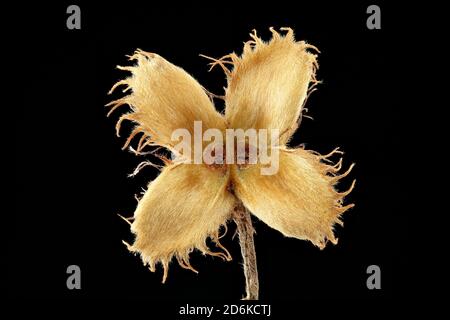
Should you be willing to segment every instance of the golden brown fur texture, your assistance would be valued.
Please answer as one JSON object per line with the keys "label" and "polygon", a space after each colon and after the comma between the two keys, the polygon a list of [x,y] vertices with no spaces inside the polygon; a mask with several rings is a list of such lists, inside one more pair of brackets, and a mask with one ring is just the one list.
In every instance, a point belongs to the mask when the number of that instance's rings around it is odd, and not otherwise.
{"label": "golden brown fur texture", "polygon": [[327,159],[310,151],[302,149],[282,149],[280,153],[280,161],[278,174],[272,175],[261,175],[259,171],[259,165],[252,166],[245,170],[233,170],[233,179],[237,196],[251,212],[268,225],[278,230],[287,236],[310,241],[322,249],[328,240],[335,244],[338,240],[334,237],[332,228],[335,223],[340,223],[340,215],[354,205],[342,206],[342,199],[348,193],[340,194],[335,191],[334,186],[341,178],[348,174],[349,170],[341,176],[336,175],[340,168],[340,163],[336,166],[329,165],[321,161]]}
{"label": "golden brown fur texture", "polygon": [[226,106],[226,118],[231,128],[279,129],[281,135],[279,143],[285,144],[297,128],[296,122],[299,118],[303,104],[306,98],[309,85],[316,82],[315,77],[315,72],[317,65],[316,56],[307,51],[307,49],[317,50],[314,46],[308,45],[304,41],[296,42],[291,28],[284,37],[271,28],[273,37],[267,44],[258,38],[255,31],[251,35],[252,39],[244,44],[243,54],[240,58],[235,54],[228,55],[218,60],[223,62],[228,57],[233,67],[232,71],[226,72],[228,76],[228,85],[225,96]]}
{"label": "golden brown fur texture", "polygon": [[338,193],[335,188],[340,179],[348,174],[351,168],[341,175],[342,158],[335,166],[328,158],[333,154],[341,152],[337,150],[326,156],[302,149],[290,149],[285,145],[295,130],[311,85],[316,83],[315,74],[317,66],[316,56],[307,49],[317,50],[312,46],[295,40],[291,28],[284,37],[272,29],[273,37],[268,43],[264,42],[253,32],[251,40],[245,43],[242,56],[231,54],[215,60],[210,64],[221,66],[226,73],[228,84],[225,95],[226,108],[225,117],[218,113],[202,87],[187,73],[156,54],[138,50],[130,59],[138,61],[135,66],[121,68],[132,72],[131,77],[118,82],[111,90],[122,84],[131,90],[130,94],[111,103],[112,109],[127,103],[132,110],[120,118],[118,124],[125,119],[133,121],[137,128],[130,134],[126,146],[139,131],[143,133],[137,148],[138,153],[147,145],[157,145],[172,149],[174,144],[170,137],[174,129],[185,128],[192,132],[194,121],[203,121],[203,128],[217,128],[222,131],[227,128],[279,129],[281,134],[279,171],[275,175],[265,176],[260,174],[259,164],[245,166],[225,165],[220,170],[203,164],[185,164],[167,161],[167,165],[156,180],[152,182],[137,206],[131,228],[136,237],[129,249],[140,254],[144,263],[149,265],[152,272],[157,263],[163,264],[165,281],[169,263],[174,256],[182,266],[191,269],[188,256],[193,249],[230,259],[229,253],[212,253],[204,243],[209,236],[218,246],[218,229],[226,224],[237,201],[241,201],[258,218],[287,236],[309,240],[322,249],[328,241],[336,243],[333,231],[334,223],[340,223],[340,215],[353,205],[343,205],[343,198],[353,189],[354,183],[347,192]]}
{"label": "golden brown fur texture", "polygon": [[128,59],[137,61],[136,66],[124,67],[118,66],[119,69],[132,72],[131,76],[115,84],[111,89],[110,94],[119,86],[125,86],[124,92],[131,90],[131,94],[111,102],[106,106],[112,106],[110,113],[122,105],[129,105],[133,111],[121,116],[116,126],[117,136],[123,119],[132,121],[137,124],[124,145],[125,149],[133,138],[143,132],[136,151],[140,151],[147,145],[157,145],[172,149],[176,141],[171,140],[172,133],[175,129],[182,128],[188,129],[193,136],[194,120],[202,121],[204,128],[210,128],[225,129],[225,120],[215,109],[205,91],[196,80],[182,69],[172,64],[157,54],[138,50]]}
{"label": "golden brown fur texture", "polygon": [[[189,263],[189,253],[194,249],[199,249],[201,252],[222,257],[227,260],[231,259],[230,254],[220,245],[218,232],[221,225],[225,225],[234,206],[235,198],[227,191],[228,175],[218,171],[211,170],[201,165],[189,164],[173,165],[164,168],[161,173],[149,186],[143,197],[140,201],[134,214],[134,221],[131,226],[131,231],[137,235],[134,244],[128,247],[131,251],[140,253],[143,260],[153,271],[156,263],[161,262],[164,268],[163,282],[166,278],[169,263],[173,256],[178,260],[181,266],[194,270]],[[226,252],[211,252],[205,242],[208,236]]]}

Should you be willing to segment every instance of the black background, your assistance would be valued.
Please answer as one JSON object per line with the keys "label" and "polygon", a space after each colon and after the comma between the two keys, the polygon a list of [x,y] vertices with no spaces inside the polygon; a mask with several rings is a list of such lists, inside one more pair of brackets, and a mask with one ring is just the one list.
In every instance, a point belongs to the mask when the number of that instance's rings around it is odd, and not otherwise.
{"label": "black background", "polygon": [[[239,53],[253,27],[264,40],[270,37],[269,27],[291,26],[295,31],[297,39],[307,41],[320,49],[318,78],[324,82],[308,101],[309,114],[314,120],[304,119],[292,143],[305,143],[308,148],[325,154],[338,145],[344,150],[346,163],[357,162],[351,177],[358,180],[357,187],[348,200],[357,206],[344,215],[345,227],[335,229],[340,242],[321,251],[308,242],[287,238],[255,218],[256,244],[260,282],[260,293],[262,301],[318,301],[329,300],[388,301],[407,294],[405,276],[407,254],[403,248],[408,232],[406,215],[397,204],[399,192],[391,160],[391,152],[398,142],[393,119],[380,110],[395,110],[389,79],[388,53],[395,20],[389,7],[382,5],[382,30],[366,29],[366,8],[370,3],[278,3],[263,6],[259,3],[197,2],[181,4],[171,1],[160,3],[127,1],[119,5],[78,2],[28,6],[26,19],[30,26],[20,42],[27,47],[28,90],[17,98],[24,106],[18,109],[21,121],[16,124],[16,211],[12,243],[15,249],[8,264],[12,271],[10,293],[16,297],[65,299],[104,298],[190,301],[237,302],[244,292],[244,282],[237,239],[231,240],[235,227],[230,223],[228,235],[222,241],[235,258],[230,263],[194,252],[191,261],[198,275],[172,264],[167,283],[161,285],[162,269],[153,274],[144,267],[139,258],[128,253],[121,240],[133,241],[128,226],[115,214],[132,215],[135,205],[134,195],[158,174],[156,170],[146,168],[135,179],[126,177],[142,159],[120,149],[125,139],[115,137],[114,128],[118,113],[107,119],[104,104],[112,99],[106,94],[112,84],[126,75],[114,66],[128,64],[125,54],[130,54],[137,48],[157,53],[186,70],[210,91],[221,95],[225,80],[223,73],[218,69],[208,73],[207,61],[197,54],[219,57],[232,51]],[[66,267],[72,264],[80,265],[82,272],[82,289],[70,291],[66,287]],[[66,7],[77,3],[81,8],[81,30],[67,30],[66,25]],[[382,290],[368,290],[366,268],[372,264],[380,265],[382,273]],[[352,180],[348,177],[343,183],[344,190]],[[130,127],[124,126],[123,137]],[[224,107],[216,101],[218,109]]]}

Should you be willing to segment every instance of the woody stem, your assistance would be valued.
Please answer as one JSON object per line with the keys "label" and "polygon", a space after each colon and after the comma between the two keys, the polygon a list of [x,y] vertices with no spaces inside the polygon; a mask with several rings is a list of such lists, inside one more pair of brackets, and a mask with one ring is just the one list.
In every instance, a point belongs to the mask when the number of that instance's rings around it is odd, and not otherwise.
{"label": "woody stem", "polygon": [[259,286],[257,266],[256,256],[253,235],[255,231],[252,225],[251,217],[249,212],[240,201],[234,211],[233,219],[237,226],[237,229],[243,260],[244,273],[246,281],[246,295],[242,300],[257,300],[259,293]]}

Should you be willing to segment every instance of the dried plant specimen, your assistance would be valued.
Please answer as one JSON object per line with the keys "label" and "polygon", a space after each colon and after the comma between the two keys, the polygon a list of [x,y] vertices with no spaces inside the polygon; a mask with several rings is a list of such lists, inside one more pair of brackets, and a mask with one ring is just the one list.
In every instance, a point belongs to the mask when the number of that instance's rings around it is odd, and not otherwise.
{"label": "dried plant specimen", "polygon": [[[216,165],[183,163],[176,157],[170,160],[161,156],[165,164],[159,176],[149,184],[148,189],[140,200],[130,223],[135,239],[134,244],[126,244],[130,251],[140,254],[144,263],[154,272],[156,264],[161,264],[164,270],[163,283],[167,277],[169,264],[174,258],[184,268],[195,271],[188,259],[193,249],[231,261],[230,253],[219,243],[219,229],[232,220],[236,221],[244,262],[247,299],[258,299],[258,285],[256,261],[250,212],[264,222],[287,236],[310,241],[321,249],[327,242],[338,243],[332,231],[335,223],[341,223],[340,216],[354,204],[343,205],[343,200],[353,189],[355,181],[347,191],[339,193],[335,185],[352,170],[352,166],[341,174],[342,158],[334,165],[329,157],[343,152],[336,149],[326,156],[302,147],[293,148],[286,145],[298,127],[307,96],[318,82],[315,75],[318,65],[315,47],[303,41],[296,41],[291,28],[282,28],[284,36],[272,28],[272,39],[266,43],[254,32],[245,44],[241,56],[233,53],[212,61],[211,67],[218,65],[224,70],[227,80],[224,116],[216,111],[210,94],[188,73],[156,54],[138,50],[129,58],[138,62],[132,66],[118,68],[131,72],[131,76],[115,84],[109,93],[122,84],[131,93],[108,104],[111,108],[110,112],[123,105],[128,105],[132,111],[121,116],[116,127],[118,136],[122,120],[131,120],[135,125],[123,148],[128,147],[133,138],[141,134],[134,153],[143,154],[146,146],[158,146],[174,152],[176,142],[171,139],[175,129],[184,128],[193,134],[195,121],[201,121],[204,128],[213,128],[222,131],[229,129],[279,129],[280,137],[276,148],[279,153],[279,171],[272,175],[261,175],[261,164],[222,164]],[[213,251],[205,244],[209,237],[220,251]],[[151,162],[145,161],[138,169]]]}

